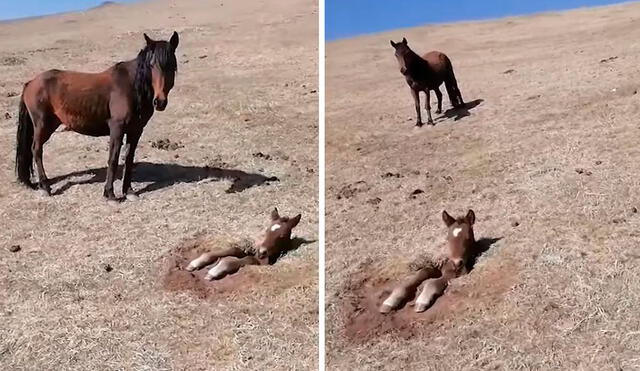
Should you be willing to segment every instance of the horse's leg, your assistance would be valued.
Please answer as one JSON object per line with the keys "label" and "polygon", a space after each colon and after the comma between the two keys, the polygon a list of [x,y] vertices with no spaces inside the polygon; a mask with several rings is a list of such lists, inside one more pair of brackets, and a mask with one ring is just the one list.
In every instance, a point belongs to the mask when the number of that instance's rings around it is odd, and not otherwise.
{"label": "horse's leg", "polygon": [[33,156],[35,160],[38,174],[38,185],[40,190],[44,191],[47,195],[51,195],[50,187],[48,183],[48,179],[45,172],[43,164],[43,146],[48,140],[56,129],[58,125],[56,125],[54,120],[47,119],[42,115],[34,114],[34,138],[32,146]]}
{"label": "horse's leg", "polygon": [[434,89],[438,102],[438,107],[435,113],[437,114],[441,114],[442,112],[442,97],[443,97],[439,87],[435,89]]}
{"label": "horse's leg", "polygon": [[438,270],[434,268],[424,268],[415,272],[398,284],[393,290],[386,300],[382,304],[378,310],[382,313],[387,313],[399,307],[408,300],[411,295],[414,294],[419,285],[425,280],[429,278],[438,276],[440,274]]}
{"label": "horse's leg", "polygon": [[421,127],[423,124],[421,118],[419,91],[414,89],[411,89],[412,96],[414,100],[416,110],[417,118],[416,126]]}
{"label": "horse's leg", "polygon": [[186,268],[187,271],[192,271],[200,269],[214,262],[220,258],[231,256],[240,258],[246,256],[246,253],[242,250],[235,247],[231,247],[208,252],[202,254],[197,258],[191,261]]}
{"label": "horse's leg", "polygon": [[426,105],[425,105],[427,112],[428,116],[428,120],[427,124],[430,125],[435,125],[433,121],[431,113],[430,100],[430,90],[428,89],[425,90],[426,96]]}
{"label": "horse's leg", "polygon": [[225,257],[220,259],[217,264],[208,271],[205,277],[205,280],[211,280],[220,279],[230,274],[236,273],[238,270],[247,265],[260,265],[260,262],[253,256],[248,256],[243,258],[231,257]]}
{"label": "horse's leg", "polygon": [[109,124],[110,132],[109,155],[107,173],[103,195],[109,200],[116,200],[113,188],[113,185],[118,165],[118,161],[123,138],[123,126],[122,121],[110,121]]}
{"label": "horse's leg", "polygon": [[427,309],[434,303],[437,298],[443,294],[448,285],[448,279],[444,277],[439,277],[441,278],[436,278],[427,280],[420,294],[416,300],[414,310],[419,313],[423,312]]}
{"label": "horse's leg", "polygon": [[127,143],[125,159],[123,180],[122,187],[122,192],[125,197],[130,200],[134,200],[138,198],[131,186],[133,165],[134,161],[135,151],[137,147],[138,142],[142,132],[136,131],[134,132],[127,133],[126,138],[126,143]]}

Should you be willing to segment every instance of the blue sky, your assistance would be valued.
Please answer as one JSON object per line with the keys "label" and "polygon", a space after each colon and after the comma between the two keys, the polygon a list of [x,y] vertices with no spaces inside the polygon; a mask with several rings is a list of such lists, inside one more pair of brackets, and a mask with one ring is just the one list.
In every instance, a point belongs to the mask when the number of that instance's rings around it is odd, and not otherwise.
{"label": "blue sky", "polygon": [[368,33],[433,23],[443,23],[466,20],[475,20],[497,18],[508,16],[592,6],[615,4],[626,2],[610,0],[462,0],[326,0],[325,7],[325,39],[332,40]]}
{"label": "blue sky", "polygon": [[[97,6],[106,0],[0,0],[0,20],[4,20],[28,17],[59,13],[63,12],[83,10]],[[132,2],[132,0],[120,0],[116,2]]]}

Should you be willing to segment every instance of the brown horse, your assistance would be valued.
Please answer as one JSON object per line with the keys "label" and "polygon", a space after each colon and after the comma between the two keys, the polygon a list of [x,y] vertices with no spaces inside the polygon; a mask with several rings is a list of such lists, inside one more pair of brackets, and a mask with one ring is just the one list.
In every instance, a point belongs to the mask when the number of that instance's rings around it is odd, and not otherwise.
{"label": "brown horse", "polygon": [[400,68],[400,72],[404,75],[409,86],[414,100],[417,116],[417,121],[416,125],[419,127],[423,126],[421,115],[419,92],[424,91],[426,95],[426,101],[425,108],[428,114],[428,124],[435,125],[431,115],[430,98],[430,90],[434,91],[438,100],[438,108],[436,112],[439,115],[442,111],[442,94],[439,87],[444,82],[451,103],[454,108],[463,107],[465,104],[457,84],[451,61],[445,54],[437,51],[432,51],[421,57],[409,48],[406,37],[401,42],[397,43],[390,41],[395,50],[395,54]]}
{"label": "brown horse", "polygon": [[378,310],[382,313],[387,313],[398,308],[411,297],[415,294],[420,283],[425,282],[422,291],[416,300],[414,308],[416,312],[422,312],[429,308],[437,298],[443,294],[451,280],[468,272],[470,259],[475,252],[476,242],[474,235],[473,228],[475,221],[475,213],[470,209],[465,217],[453,218],[444,210],[441,216],[448,230],[447,239],[448,250],[445,262],[439,269],[431,267],[423,268],[417,271],[398,284]]}
{"label": "brown horse", "polygon": [[301,218],[301,214],[296,215],[294,218],[281,217],[276,207],[271,214],[271,219],[263,237],[253,246],[234,246],[223,248],[217,248],[202,254],[197,258],[191,261],[185,269],[188,271],[194,271],[215,263],[204,278],[208,280],[217,280],[234,273],[244,266],[249,265],[261,265],[265,258],[271,262],[280,255],[292,248],[292,244],[291,235],[293,228],[297,226]]}
{"label": "brown horse", "polygon": [[116,200],[113,187],[121,147],[125,134],[127,144],[122,189],[125,198],[133,199],[137,197],[131,186],[133,162],[136,148],[144,128],[155,110],[162,111],[167,107],[169,91],[173,88],[177,65],[175,52],[179,42],[179,36],[175,31],[169,41],[154,41],[145,34],[146,45],[133,60],[118,63],[101,73],[86,73],[56,70],[50,70],[40,74],[25,84],[20,103],[17,134],[16,169],[18,181],[34,189],[31,179],[34,159],[37,167],[38,187],[49,196],[51,192],[43,165],[43,145],[61,124],[78,133],[91,136],[110,136],[108,167],[103,196],[110,200]]}

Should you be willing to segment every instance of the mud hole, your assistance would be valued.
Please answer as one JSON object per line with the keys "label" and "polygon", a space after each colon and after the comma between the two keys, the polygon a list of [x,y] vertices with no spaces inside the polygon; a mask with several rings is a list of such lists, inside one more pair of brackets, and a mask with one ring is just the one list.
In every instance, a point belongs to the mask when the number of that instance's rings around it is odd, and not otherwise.
{"label": "mud hole", "polygon": [[[303,266],[289,271],[279,271],[274,267],[269,265],[251,266],[245,266],[235,273],[227,276],[220,280],[208,281],[204,279],[207,272],[214,264],[193,272],[189,272],[184,269],[190,261],[194,259],[214,245],[209,238],[198,237],[180,245],[164,256],[161,268],[161,276],[162,288],[170,292],[186,292],[200,299],[223,298],[255,292],[267,292],[271,295],[277,295],[293,287],[308,285],[315,276],[308,274],[308,267]],[[227,243],[228,239],[220,239],[223,243]]]}
{"label": "mud hole", "polygon": [[[381,336],[390,334],[407,340],[417,336],[429,336],[441,329],[454,326],[457,321],[464,320],[467,314],[488,309],[501,299],[503,295],[515,285],[517,277],[516,269],[506,264],[501,267],[482,272],[472,271],[469,275],[473,277],[470,283],[461,285],[454,280],[445,293],[424,313],[416,313],[413,308],[415,297],[410,299],[404,307],[388,314],[380,314],[378,309],[402,276],[391,279],[382,277],[375,278],[376,269],[367,269],[355,275],[346,290],[341,314],[344,321],[344,333],[347,338],[358,343],[368,343]],[[417,291],[421,290],[421,285]]]}

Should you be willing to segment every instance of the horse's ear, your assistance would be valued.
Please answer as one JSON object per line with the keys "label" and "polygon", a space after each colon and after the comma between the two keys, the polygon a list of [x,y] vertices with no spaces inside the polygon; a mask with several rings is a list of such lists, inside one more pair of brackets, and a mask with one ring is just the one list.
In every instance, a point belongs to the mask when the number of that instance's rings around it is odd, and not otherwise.
{"label": "horse's ear", "polygon": [[294,217],[294,218],[290,220],[290,228],[292,229],[297,226],[301,219],[301,214],[299,214]]}
{"label": "horse's ear", "polygon": [[280,219],[280,217],[277,208],[274,208],[271,213],[271,217],[272,221],[275,221]]}
{"label": "horse's ear", "polygon": [[174,51],[177,49],[179,42],[179,37],[177,32],[175,30],[169,42],[171,46]]}
{"label": "horse's ear", "polygon": [[397,44],[392,40],[390,40],[390,43],[392,47],[396,48]]}
{"label": "horse's ear", "polygon": [[448,214],[446,210],[444,210],[442,214],[442,218],[446,226],[448,227],[455,223],[455,219],[450,215]]}
{"label": "horse's ear", "polygon": [[144,36],[147,46],[149,46],[154,43],[154,39],[153,41],[145,32],[144,35]]}
{"label": "horse's ear", "polygon": [[469,225],[473,225],[475,222],[475,214],[473,210],[469,209],[469,210],[465,218],[466,218],[467,222]]}
{"label": "horse's ear", "polygon": [[408,42],[407,41],[405,37],[403,37],[402,44],[407,45]]}

